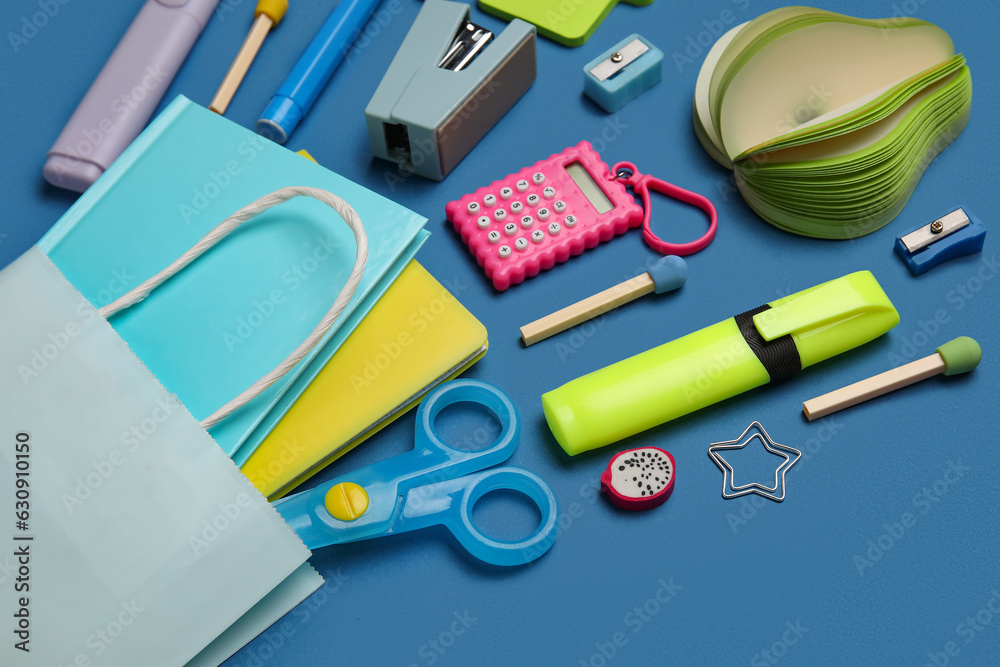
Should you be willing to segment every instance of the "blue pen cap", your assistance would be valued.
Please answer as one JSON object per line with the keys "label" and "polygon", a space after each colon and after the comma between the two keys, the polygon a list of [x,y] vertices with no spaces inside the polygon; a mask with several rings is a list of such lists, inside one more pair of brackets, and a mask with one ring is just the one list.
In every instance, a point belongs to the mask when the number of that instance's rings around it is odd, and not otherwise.
{"label": "blue pen cap", "polygon": [[284,144],[303,117],[303,110],[295,101],[286,96],[278,94],[273,96],[263,114],[257,122],[256,129],[257,133],[280,144]]}

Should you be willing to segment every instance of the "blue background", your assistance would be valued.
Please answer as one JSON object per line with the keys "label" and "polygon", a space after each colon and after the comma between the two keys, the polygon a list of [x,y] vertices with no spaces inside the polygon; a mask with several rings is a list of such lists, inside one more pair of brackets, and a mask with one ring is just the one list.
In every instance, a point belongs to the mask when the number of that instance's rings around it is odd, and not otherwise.
{"label": "blue background", "polygon": [[[697,70],[714,33],[782,5],[779,1],[723,0],[616,7],[587,44],[573,50],[539,39],[538,78],[532,89],[442,184],[412,177],[396,182],[392,165],[370,158],[362,111],[421,6],[414,0],[385,0],[355,56],[343,65],[288,145],[310,150],[320,163],[427,216],[433,236],[417,258],[488,327],[491,351],[468,375],[495,383],[512,396],[524,419],[522,443],[511,461],[539,473],[552,485],[565,513],[561,533],[550,553],[529,566],[505,570],[472,560],[445,532],[428,531],[321,550],[310,560],[328,580],[326,587],[229,661],[226,665],[384,664],[388,665],[843,664],[998,664],[1000,654],[1000,602],[997,417],[997,230],[981,255],[955,260],[915,279],[891,250],[894,239],[963,204],[990,228],[997,223],[998,8],[984,3],[926,0],[871,2],[831,0],[823,8],[866,17],[913,15],[944,27],[970,61],[975,87],[972,120],[962,136],[931,164],[906,209],[890,226],[854,242],[826,242],[795,237],[762,223],[729,186],[726,173],[701,150],[691,129],[691,100]],[[634,231],[504,293],[495,292],[444,219],[445,202],[578,142],[602,138],[605,161],[631,160],[647,172],[711,197],[720,211],[719,233],[712,246],[689,259],[691,278],[679,293],[643,299],[572,332],[524,350],[518,326],[637,273],[654,254]],[[900,312],[901,324],[875,342],[808,370],[789,383],[752,392],[602,450],[570,459],[558,448],[543,422],[539,395],[568,380],[780,296],[862,268],[872,270]],[[0,13],[0,115],[4,153],[0,171],[5,210],[0,221],[0,265],[15,259],[62,215],[76,195],[52,188],[40,176],[45,154],[141,5],[140,0],[105,3],[70,0],[16,52],[7,36],[40,8],[36,0],[6,0]],[[801,417],[801,401],[921,356],[958,334],[976,337],[985,349],[984,362],[972,375],[934,379],[815,423]],[[804,459],[788,473],[786,502],[720,498],[721,474],[706,454],[709,442],[734,438],[756,418],[778,442],[803,449]],[[582,65],[636,30],[666,53],[663,82],[611,117],[582,96]],[[334,3],[298,1],[267,42],[229,110],[228,118],[250,127]],[[620,512],[596,491],[598,476],[616,451],[647,444],[671,450],[679,468],[675,492],[666,505],[647,513]],[[164,100],[180,93],[206,105],[250,26],[253,2],[229,0],[230,11],[213,18]],[[317,483],[411,448],[413,420],[410,414],[312,480]],[[530,530],[533,511],[514,499],[487,497],[475,513],[488,532],[507,537]],[[654,201],[657,232],[669,240],[693,240],[705,225],[698,213],[662,199]],[[761,450],[730,458],[737,470],[766,480],[774,462]],[[444,415],[442,427],[459,434],[477,424],[469,414]],[[475,9],[474,18],[498,31],[504,23]]]}

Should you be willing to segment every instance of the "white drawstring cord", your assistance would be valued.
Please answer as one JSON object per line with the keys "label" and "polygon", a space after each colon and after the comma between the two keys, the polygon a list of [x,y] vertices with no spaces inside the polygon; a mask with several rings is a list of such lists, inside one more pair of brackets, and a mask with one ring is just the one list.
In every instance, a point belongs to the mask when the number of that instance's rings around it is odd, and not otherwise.
{"label": "white drawstring cord", "polygon": [[368,242],[362,223],[355,210],[343,199],[327,191],[312,187],[296,186],[283,188],[264,196],[230,215],[169,266],[99,311],[102,316],[107,318],[145,299],[151,291],[180,271],[238,227],[272,207],[299,196],[311,197],[333,208],[352,230],[357,244],[356,258],[351,274],[331,308],[305,340],[275,368],[200,423],[207,430],[261,393],[289,371],[316,346],[342,312],[353,296],[362,276],[368,256]]}

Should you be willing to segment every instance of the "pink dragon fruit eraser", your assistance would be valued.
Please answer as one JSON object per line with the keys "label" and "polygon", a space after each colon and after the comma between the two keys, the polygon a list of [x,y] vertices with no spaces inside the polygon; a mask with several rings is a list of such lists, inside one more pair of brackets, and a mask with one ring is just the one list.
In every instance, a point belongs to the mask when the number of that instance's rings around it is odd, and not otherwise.
{"label": "pink dragon fruit eraser", "polygon": [[668,499],[674,489],[675,471],[675,461],[670,453],[656,447],[642,447],[621,452],[615,456],[601,476],[601,487],[613,503],[626,510],[647,510],[658,506]]}

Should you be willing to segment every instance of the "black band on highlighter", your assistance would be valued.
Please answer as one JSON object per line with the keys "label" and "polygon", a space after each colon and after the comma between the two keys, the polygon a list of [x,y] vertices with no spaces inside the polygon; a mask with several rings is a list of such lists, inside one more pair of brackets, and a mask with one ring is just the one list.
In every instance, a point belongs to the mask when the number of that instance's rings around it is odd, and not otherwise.
{"label": "black band on highlighter", "polygon": [[790,334],[785,335],[768,342],[760,334],[754,325],[753,318],[757,314],[770,309],[771,305],[766,304],[736,315],[734,319],[742,335],[769,375],[771,383],[785,380],[801,370],[801,361],[798,351]]}

